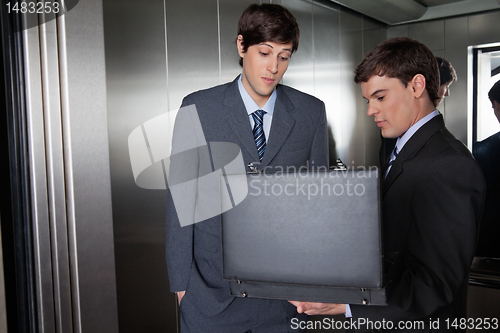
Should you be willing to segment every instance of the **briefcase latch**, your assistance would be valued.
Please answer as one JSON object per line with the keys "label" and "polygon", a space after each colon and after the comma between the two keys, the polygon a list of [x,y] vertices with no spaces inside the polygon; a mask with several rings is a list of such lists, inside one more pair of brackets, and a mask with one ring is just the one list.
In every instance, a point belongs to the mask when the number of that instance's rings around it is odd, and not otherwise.
{"label": "briefcase latch", "polygon": [[249,174],[258,174],[259,172],[260,171],[256,168],[252,162],[247,165],[249,169],[250,170],[246,173]]}
{"label": "briefcase latch", "polygon": [[335,171],[347,170],[347,168],[345,164],[344,164],[340,158],[337,158],[335,165],[333,168],[334,172]]}

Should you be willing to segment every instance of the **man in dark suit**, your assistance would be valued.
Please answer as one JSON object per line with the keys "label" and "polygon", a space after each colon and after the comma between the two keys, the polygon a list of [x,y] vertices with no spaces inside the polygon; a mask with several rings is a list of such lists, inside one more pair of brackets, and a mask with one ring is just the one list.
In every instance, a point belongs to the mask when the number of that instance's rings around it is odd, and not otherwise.
{"label": "man in dark suit", "polygon": [[[477,249],[476,256],[500,258],[500,246],[498,246],[498,239],[500,235],[500,174],[499,170],[500,166],[500,131],[483,140],[474,144],[474,156],[482,169],[487,185],[486,199],[485,203]],[[494,113],[500,123],[500,81],[497,81],[489,91],[488,96],[491,102]]]}
{"label": "man in dark suit", "polygon": [[382,169],[383,231],[384,250],[387,259],[397,258],[391,266],[386,287],[388,306],[371,306],[293,302],[298,307],[298,311],[310,314],[333,314],[346,313],[346,317],[350,317],[351,328],[361,331],[369,331],[374,329],[404,331],[442,331],[465,330],[459,321],[467,319],[466,308],[469,271],[474,254],[478,229],[484,202],[485,184],[479,167],[466,147],[446,129],[442,116],[436,109],[438,98],[439,78],[436,60],[430,50],[420,42],[407,38],[395,38],[383,42],[367,55],[355,71],[355,83],[361,83],[363,96],[368,102],[368,115],[373,116],[384,137],[397,138],[396,146],[389,161]]}
{"label": "man in dark suit", "polygon": [[[250,163],[258,169],[268,171],[273,169],[286,170],[307,167],[328,167],[327,124],[324,102],[279,83],[288,66],[291,55],[298,49],[299,31],[295,18],[289,11],[280,5],[262,4],[249,6],[241,16],[238,26],[237,47],[243,72],[233,82],[191,94],[184,98],[182,105],[187,111],[180,110],[176,120],[173,141],[170,174],[177,175],[177,180],[169,180],[169,187],[175,186],[182,181],[192,185],[191,192],[182,193],[178,200],[169,193],[167,207],[167,263],[171,291],[176,292],[180,303],[182,332],[224,333],[253,332],[274,333],[292,332],[290,322],[292,318],[299,316],[292,305],[285,301],[234,298],[230,294],[229,283],[222,278],[221,230],[220,215],[210,216],[207,209],[200,213],[203,197],[210,197],[208,201],[220,198],[218,189],[201,188],[202,177],[217,171],[213,143],[221,142],[235,144],[240,149],[241,169],[245,171]],[[202,158],[210,155],[208,166],[203,163]]]}

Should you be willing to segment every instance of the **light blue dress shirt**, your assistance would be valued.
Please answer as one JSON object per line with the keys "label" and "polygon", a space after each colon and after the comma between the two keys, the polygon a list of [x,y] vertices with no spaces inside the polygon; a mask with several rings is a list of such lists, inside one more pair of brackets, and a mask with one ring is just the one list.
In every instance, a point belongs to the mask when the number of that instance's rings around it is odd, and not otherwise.
{"label": "light blue dress shirt", "polygon": [[266,111],[266,113],[263,118],[263,128],[267,144],[269,141],[269,137],[273,115],[276,98],[276,87],[273,91],[271,95],[265,105],[261,109],[250,96],[244,87],[242,83],[242,76],[240,75],[238,82],[239,91],[243,101],[248,114],[252,131],[254,126],[254,122],[253,118],[251,114],[256,111],[260,109]]}
{"label": "light blue dress shirt", "polygon": [[419,129],[426,123],[436,116],[440,114],[438,110],[436,108],[435,110],[421,119],[407,130],[404,134],[403,136],[399,137],[398,138],[396,142],[397,151],[400,152],[408,141],[414,134]]}

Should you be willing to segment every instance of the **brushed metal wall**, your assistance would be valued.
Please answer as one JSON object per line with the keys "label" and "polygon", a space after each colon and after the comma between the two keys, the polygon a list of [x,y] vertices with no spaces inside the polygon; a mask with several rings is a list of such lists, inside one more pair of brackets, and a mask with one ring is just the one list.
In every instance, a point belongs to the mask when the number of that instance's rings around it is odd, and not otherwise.
{"label": "brushed metal wall", "polygon": [[58,18],[22,31],[23,47],[23,72],[26,83],[25,91],[29,157],[29,176],[34,257],[35,285],[37,296],[33,309],[37,321],[36,325],[38,332],[118,332],[116,305],[115,277],[109,165],[109,155],[104,58],[104,41],[101,0],[90,0],[81,3],[72,10]]}
{"label": "brushed metal wall", "polygon": [[[140,2],[129,0],[103,0],[111,177],[114,230],[118,309],[120,332],[142,332],[175,331],[175,302],[173,294],[169,293],[164,251],[165,241],[165,191],[142,188],[135,184],[127,145],[128,137],[134,129],[142,128],[145,140],[153,141],[144,123],[167,112],[176,112],[184,96],[194,91],[231,81],[241,72],[235,43],[238,19],[245,8],[256,1],[246,0],[144,0]],[[290,66],[282,82],[325,100],[331,134],[331,158],[341,157],[347,165],[377,165],[379,132],[373,121],[366,116],[366,104],[361,97],[361,89],[353,83],[353,71],[366,52],[385,38],[386,33],[384,25],[327,1],[282,0],[272,1],[288,7],[298,20],[301,30],[299,51],[293,55]]]}

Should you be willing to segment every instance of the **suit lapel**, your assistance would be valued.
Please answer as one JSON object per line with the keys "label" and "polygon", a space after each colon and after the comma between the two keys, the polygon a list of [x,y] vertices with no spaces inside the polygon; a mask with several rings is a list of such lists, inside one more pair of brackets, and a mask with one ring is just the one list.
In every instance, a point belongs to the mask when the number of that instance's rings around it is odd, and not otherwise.
{"label": "suit lapel", "polygon": [[239,91],[238,84],[239,75],[228,87],[223,104],[225,110],[224,114],[227,114],[227,119],[236,135],[241,143],[241,149],[246,149],[254,161],[259,161],[259,158],[253,135],[251,130],[244,130],[244,126],[248,126],[248,129],[251,129],[251,126],[248,115]]}
{"label": "suit lapel", "polygon": [[383,196],[402,172],[404,172],[404,163],[415,156],[418,152],[437,131],[444,127],[443,115],[439,114],[423,125],[421,128],[417,130],[404,146],[402,150],[400,151],[387,176],[382,183]]}
{"label": "suit lapel", "polygon": [[262,163],[263,167],[267,166],[274,158],[284,144],[292,129],[295,123],[294,118],[290,116],[289,111],[294,108],[292,103],[284,92],[281,86],[277,85],[277,96],[270,133],[264,156]]}

